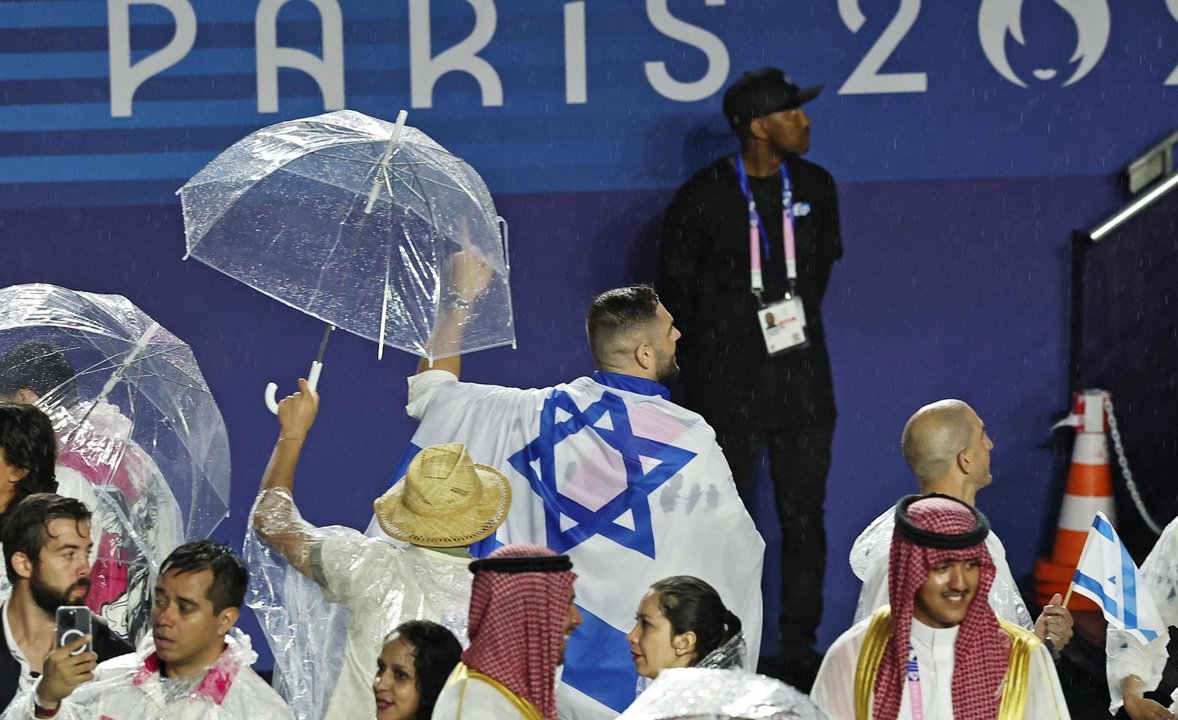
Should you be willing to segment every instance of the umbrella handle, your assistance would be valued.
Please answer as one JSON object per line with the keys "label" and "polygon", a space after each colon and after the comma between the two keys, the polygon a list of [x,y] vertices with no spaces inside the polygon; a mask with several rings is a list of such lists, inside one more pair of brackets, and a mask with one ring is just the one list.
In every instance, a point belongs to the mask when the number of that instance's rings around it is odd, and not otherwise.
{"label": "umbrella handle", "polygon": [[[271,382],[266,386],[264,395],[266,406],[273,414],[277,415],[278,411],[278,404],[276,399],[277,387],[277,383]],[[308,377],[308,386],[312,393],[316,391],[321,372],[324,364],[318,361],[313,361]]]}

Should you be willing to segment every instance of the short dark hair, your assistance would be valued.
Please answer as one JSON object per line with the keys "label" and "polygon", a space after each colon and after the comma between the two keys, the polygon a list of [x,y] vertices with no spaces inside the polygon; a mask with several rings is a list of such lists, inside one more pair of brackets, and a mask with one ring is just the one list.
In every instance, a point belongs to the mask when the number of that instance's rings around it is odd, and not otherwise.
{"label": "short dark hair", "polygon": [[214,576],[205,596],[212,602],[214,612],[219,613],[227,607],[240,608],[244,602],[249,573],[245,564],[228,546],[211,540],[201,540],[182,545],[172,552],[163,563],[160,570],[160,577],[172,571],[182,573],[199,572],[208,568]]}
{"label": "short dark hair", "polygon": [[91,512],[81,501],[51,493],[40,492],[29,495],[12,505],[4,517],[3,529],[0,533],[7,575],[10,581],[14,583],[19,579],[12,565],[12,556],[18,552],[24,553],[35,565],[39,560],[41,551],[50,539],[49,525],[54,520],[61,519],[72,520],[77,523],[90,520]]}
{"label": "short dark hair", "polygon": [[690,631],[696,633],[696,648],[693,666],[741,631],[741,623],[738,617],[726,608],[717,591],[705,581],[692,576],[672,576],[654,583],[649,590],[657,594],[660,608],[670,623],[674,636]]}
{"label": "short dark hair", "polygon": [[22,389],[27,389],[42,397],[52,394],[50,402],[63,402],[67,405],[73,404],[78,396],[74,369],[62,351],[50,343],[39,341],[27,341],[0,357],[0,396],[10,397]]}
{"label": "short dark hair", "polygon": [[628,331],[636,326],[648,323],[655,318],[660,298],[650,285],[636,284],[606,291],[598,295],[593,299],[587,314],[586,324],[591,351],[598,365],[604,364],[610,343],[618,334]]}
{"label": "short dark hair", "polygon": [[436,700],[453,670],[461,659],[462,647],[458,640],[450,630],[440,624],[423,620],[415,620],[401,623],[389,637],[401,636],[416,649],[414,663],[417,689],[420,697],[416,717],[427,718],[432,716]]}
{"label": "short dark hair", "polygon": [[19,403],[0,402],[0,449],[6,462],[16,468],[28,471],[25,477],[15,485],[15,496],[9,506],[13,506],[21,499],[34,493],[56,492],[58,486],[55,469],[57,453],[57,444],[50,418],[36,406]]}

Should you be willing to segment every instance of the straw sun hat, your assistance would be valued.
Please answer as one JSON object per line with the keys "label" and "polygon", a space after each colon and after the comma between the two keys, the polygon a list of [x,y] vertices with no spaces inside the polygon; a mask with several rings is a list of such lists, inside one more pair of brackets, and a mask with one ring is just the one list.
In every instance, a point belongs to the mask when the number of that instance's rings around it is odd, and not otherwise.
{"label": "straw sun hat", "polygon": [[426,447],[412,460],[402,481],[397,483],[374,502],[375,515],[382,529],[393,538],[416,545],[430,547],[459,547],[469,545],[490,535],[501,525],[505,518],[511,502],[511,489],[507,477],[493,467],[472,462],[463,444],[451,443]]}

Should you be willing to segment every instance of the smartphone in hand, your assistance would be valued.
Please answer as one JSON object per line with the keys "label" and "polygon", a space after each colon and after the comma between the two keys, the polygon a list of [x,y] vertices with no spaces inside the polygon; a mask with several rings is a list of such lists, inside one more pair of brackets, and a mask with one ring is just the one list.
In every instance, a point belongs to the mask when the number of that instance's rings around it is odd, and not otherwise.
{"label": "smartphone in hand", "polygon": [[[62,647],[92,632],[92,614],[89,608],[85,606],[62,606],[56,610],[56,628],[57,646]],[[91,651],[92,642],[88,642],[82,647],[73,651],[70,655],[75,655]]]}

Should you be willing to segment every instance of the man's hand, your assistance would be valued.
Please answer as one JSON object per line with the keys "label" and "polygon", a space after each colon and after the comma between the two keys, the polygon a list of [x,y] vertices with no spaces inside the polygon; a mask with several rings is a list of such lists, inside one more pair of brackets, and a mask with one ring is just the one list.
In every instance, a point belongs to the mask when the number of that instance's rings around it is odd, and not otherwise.
{"label": "man's hand", "polygon": [[80,685],[93,679],[93,672],[98,662],[98,655],[94,652],[83,652],[76,655],[71,655],[93,639],[91,635],[85,635],[62,647],[55,649],[46,656],[43,667],[43,676],[36,690],[36,704],[48,710],[57,708],[61,701],[68,696]]}
{"label": "man's hand", "polygon": [[474,250],[464,250],[452,256],[449,263],[450,294],[464,304],[472,304],[483,292],[489,284],[493,274],[491,266],[480,258]]}
{"label": "man's hand", "polygon": [[281,430],[279,438],[295,440],[302,442],[306,437],[315,419],[319,403],[319,398],[318,394],[310,390],[306,379],[300,378],[298,382],[300,390],[282,400],[278,407],[278,418]]}
{"label": "man's hand", "polygon": [[1061,651],[1073,637],[1073,619],[1069,610],[1062,605],[1062,596],[1056,592],[1035,623],[1035,633],[1043,642],[1050,640],[1056,651]]}
{"label": "man's hand", "polygon": [[1154,700],[1144,698],[1143,693],[1144,688],[1141,679],[1134,675],[1130,675],[1122,681],[1123,701],[1125,710],[1132,720],[1173,720],[1175,716],[1166,708]]}

